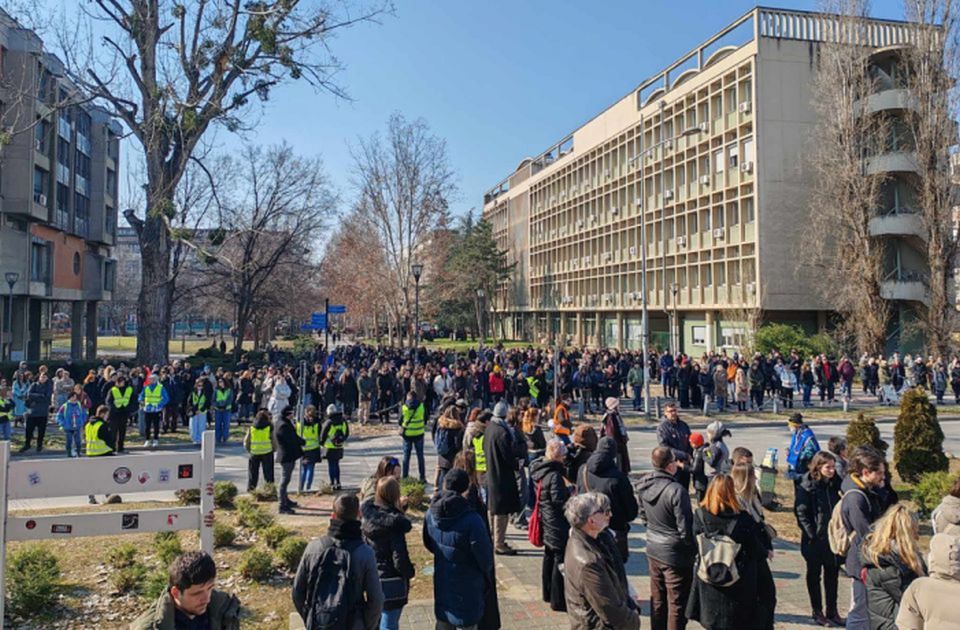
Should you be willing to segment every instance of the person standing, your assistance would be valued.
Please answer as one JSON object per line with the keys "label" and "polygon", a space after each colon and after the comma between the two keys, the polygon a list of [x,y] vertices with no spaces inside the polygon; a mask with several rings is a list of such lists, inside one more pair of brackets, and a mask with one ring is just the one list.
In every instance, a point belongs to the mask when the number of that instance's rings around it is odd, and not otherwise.
{"label": "person standing", "polygon": [[344,454],[344,446],[349,434],[349,425],[343,417],[336,405],[329,405],[326,410],[326,419],[320,431],[319,440],[324,449],[323,456],[327,460],[330,483],[335,492],[341,490],[340,473],[340,462]]}
{"label": "person standing", "polygon": [[872,530],[863,541],[860,552],[860,556],[864,566],[862,577],[867,593],[868,610],[871,628],[878,630],[898,630],[894,622],[898,615],[902,594],[915,579],[926,575],[926,568],[919,545],[919,532],[917,520],[904,505],[898,504],[891,507],[874,525]]}
{"label": "person standing", "polygon": [[689,489],[690,479],[689,463],[693,450],[690,444],[691,431],[687,423],[679,418],[677,407],[674,403],[667,403],[664,409],[664,418],[658,426],[657,431],[658,445],[670,448],[677,463],[678,469],[676,475],[677,481],[685,488]]}
{"label": "person standing", "polygon": [[757,630],[773,630],[777,597],[775,584],[769,565],[774,556],[772,530],[767,526],[760,498],[759,489],[751,454],[749,460],[737,462],[730,471],[741,510],[752,518],[757,526],[756,531],[766,554],[757,558],[757,592],[754,621],[751,627]]}
{"label": "person standing", "polygon": [[454,405],[449,405],[442,413],[434,425],[433,439],[437,455],[437,470],[435,480],[435,488],[437,493],[443,485],[443,477],[452,467],[457,454],[463,449],[464,426],[460,419],[461,409]]}
{"label": "person standing", "polygon": [[616,445],[611,437],[604,437],[599,440],[596,452],[591,455],[585,466],[581,467],[577,484],[578,492],[598,492],[607,495],[613,512],[609,520],[609,526],[616,539],[616,547],[624,564],[628,560],[628,535],[631,523],[638,515],[638,506],[631,483],[627,475],[621,471],[616,462]]}
{"label": "person standing", "polygon": [[376,380],[373,376],[369,375],[366,367],[362,367],[359,373],[358,386],[359,398],[358,415],[361,426],[370,422],[371,403],[376,390]]}
{"label": "person standing", "polygon": [[63,431],[65,436],[65,447],[67,457],[80,457],[81,439],[80,433],[87,421],[87,411],[79,402],[77,392],[72,391],[58,410],[56,416],[56,421]]}
{"label": "person standing", "polygon": [[116,379],[115,383],[109,390],[106,397],[106,403],[109,408],[109,424],[111,435],[110,444],[112,449],[119,454],[124,452],[126,432],[129,421],[130,408],[134,395],[134,388],[129,384],[125,375],[119,374]]}
{"label": "person standing", "polygon": [[654,470],[642,477],[637,486],[640,520],[646,527],[646,548],[651,586],[651,629],[656,630],[683,630],[686,626],[685,607],[693,580],[693,565],[697,554],[693,539],[693,518],[688,491],[677,481],[678,463],[672,449],[664,445],[653,449],[651,460]]}
{"label": "person standing", "polygon": [[[110,438],[111,432],[105,420],[109,411],[106,406],[102,406],[97,409],[94,417],[83,426],[86,448],[85,453],[87,457],[97,457],[112,455],[112,450],[108,442]],[[96,504],[97,502],[93,494],[87,496],[90,504]]]}
{"label": "person standing", "polygon": [[960,537],[960,475],[954,481],[947,495],[943,497],[940,503],[933,511],[931,517],[931,522],[934,533],[945,533]]}
{"label": "person standing", "polygon": [[787,476],[797,484],[801,476],[809,469],[809,465],[816,453],[820,451],[820,447],[812,429],[804,423],[802,413],[792,413],[788,420],[788,426],[792,432],[791,441],[788,447],[787,461],[788,467]]}
{"label": "person standing", "polygon": [[8,387],[4,386],[0,388],[0,440],[10,442],[12,435],[12,421],[15,405],[13,401],[10,397],[10,392]]}
{"label": "person standing", "polygon": [[14,406],[14,425],[26,424],[26,420],[29,414],[28,395],[32,379],[31,373],[23,369],[17,371],[13,384],[12,391]]}
{"label": "person standing", "polygon": [[929,564],[929,576],[919,578],[910,583],[903,595],[895,621],[896,627],[900,630],[960,630],[960,623],[955,606],[960,594],[960,537],[937,532],[930,541]]}
{"label": "person standing", "polygon": [[36,430],[37,440],[36,452],[42,452],[50,408],[52,392],[52,385],[47,374],[41,371],[36,381],[31,384],[27,392],[28,414],[26,425],[25,445],[18,452],[26,452],[30,447]]}
{"label": "person standing", "polygon": [[[249,454],[247,491],[252,492],[257,488],[261,467],[265,483],[274,484],[274,453],[277,447],[276,440],[270,414],[267,410],[260,410],[256,415],[253,423],[249,428],[242,444]],[[203,388],[198,385],[198,390]]]}
{"label": "person standing", "polygon": [[[169,403],[169,396],[166,390],[158,380],[155,372],[148,377],[146,385],[140,393],[139,399],[144,415],[144,448],[156,448],[159,444],[159,434],[163,408]],[[150,439],[151,428],[154,438]]]}
{"label": "person standing", "polygon": [[426,411],[424,403],[417,399],[416,391],[412,388],[407,392],[406,401],[402,407],[400,427],[403,440],[403,468],[402,473],[405,478],[409,476],[409,463],[412,450],[416,450],[420,482],[426,483],[425,473],[424,446],[424,440]]}
{"label": "person standing", "polygon": [[617,461],[620,468],[624,473],[629,474],[631,468],[630,463],[627,444],[629,439],[626,428],[619,413],[619,399],[615,397],[608,397],[605,401],[605,405],[606,411],[601,423],[601,428],[600,437],[610,436],[616,444],[617,448]]}
{"label": "person standing", "polygon": [[627,375],[627,385],[632,395],[633,411],[643,411],[643,394],[644,378],[642,364],[640,360],[634,362]]}
{"label": "person standing", "polygon": [[321,453],[319,437],[320,428],[316,416],[316,408],[312,405],[308,405],[304,410],[304,416],[303,421],[297,424],[297,433],[304,440],[303,455],[301,462],[301,472],[299,482],[299,492],[301,493],[312,488],[316,463],[321,460]]}
{"label": "person standing", "polygon": [[510,515],[519,512],[522,508],[516,474],[519,467],[515,452],[514,436],[506,421],[509,406],[502,401],[495,405],[492,420],[486,428],[482,440],[483,458],[485,462],[486,472],[487,501],[494,527],[494,550],[497,555],[515,555],[516,551],[506,543],[506,532]]}
{"label": "person standing", "polygon": [[415,573],[415,568],[409,557],[405,535],[412,530],[411,520],[404,515],[402,508],[399,482],[392,475],[378,480],[375,498],[361,504],[362,523],[361,528],[365,542],[373,549],[385,602],[380,620],[380,630],[398,630],[402,611],[408,600],[409,584]]}
{"label": "person standing", "polygon": [[227,386],[225,379],[221,377],[217,382],[217,386],[214,392],[214,409],[216,442],[219,444],[226,444],[228,439],[231,415],[234,397],[233,389]]}
{"label": "person standing", "polygon": [[563,573],[561,569],[569,535],[569,524],[563,514],[564,505],[570,497],[569,484],[564,478],[565,469],[566,447],[561,440],[554,438],[548,442],[543,457],[532,462],[530,475],[539,509],[544,548],[541,576],[543,602],[549,603],[552,610],[561,612],[566,611],[566,606],[563,583]]}
{"label": "person standing", "polygon": [[204,387],[205,379],[196,379],[194,385],[194,389],[188,398],[187,407],[189,418],[189,429],[192,441],[196,444],[200,444],[202,440],[202,435],[207,425],[207,421],[210,399],[207,394]]}
{"label": "person standing", "polygon": [[294,514],[293,508],[298,504],[289,498],[288,489],[296,462],[303,456],[303,450],[304,440],[299,436],[292,422],[294,411],[294,407],[288,406],[282,411],[280,419],[276,424],[276,434],[277,458],[281,466],[281,481],[278,489],[279,513],[284,514]]}

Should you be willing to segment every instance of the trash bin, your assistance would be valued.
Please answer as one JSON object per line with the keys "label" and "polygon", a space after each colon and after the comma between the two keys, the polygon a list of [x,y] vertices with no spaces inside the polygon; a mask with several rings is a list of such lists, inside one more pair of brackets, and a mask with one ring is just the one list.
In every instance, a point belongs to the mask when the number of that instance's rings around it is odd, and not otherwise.
{"label": "trash bin", "polygon": [[760,468],[761,468],[759,484],[761,493],[761,502],[764,507],[771,508],[777,505],[776,494],[776,480],[778,473],[778,448],[770,447],[767,451]]}

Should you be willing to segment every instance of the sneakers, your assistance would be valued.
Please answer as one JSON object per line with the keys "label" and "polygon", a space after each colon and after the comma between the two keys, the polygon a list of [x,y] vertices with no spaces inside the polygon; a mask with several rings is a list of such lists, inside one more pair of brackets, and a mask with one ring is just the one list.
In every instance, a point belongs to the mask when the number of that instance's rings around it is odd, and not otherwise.
{"label": "sneakers", "polygon": [[154,448],[158,448],[159,446],[159,440],[156,440],[156,439],[152,441],[152,447]]}
{"label": "sneakers", "polygon": [[150,440],[146,440],[143,445],[144,448],[150,448],[151,446],[151,442]]}
{"label": "sneakers", "polygon": [[296,514],[292,507],[280,507],[278,511],[281,514],[292,515]]}
{"label": "sneakers", "polygon": [[833,627],[833,624],[819,611],[813,611],[812,617],[815,623],[818,625],[826,627]]}
{"label": "sneakers", "polygon": [[827,620],[833,624],[838,627],[845,627],[846,620],[840,617],[838,611],[828,611],[826,616]]}
{"label": "sneakers", "polygon": [[504,545],[504,547],[499,547],[495,549],[495,555],[513,556],[517,555],[517,551],[508,545]]}
{"label": "sneakers", "polygon": [[30,448],[30,445],[28,444],[23,446],[18,450],[19,453],[23,453],[27,452]]}

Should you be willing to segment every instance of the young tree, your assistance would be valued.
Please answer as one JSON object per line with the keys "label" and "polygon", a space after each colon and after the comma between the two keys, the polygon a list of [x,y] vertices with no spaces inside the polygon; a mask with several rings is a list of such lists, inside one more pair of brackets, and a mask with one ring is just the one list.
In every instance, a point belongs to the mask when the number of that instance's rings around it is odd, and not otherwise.
{"label": "young tree", "polygon": [[297,0],[222,0],[92,0],[84,4],[83,15],[97,20],[104,37],[86,48],[76,46],[73,36],[79,25],[67,26],[60,48],[67,61],[71,79],[125,124],[142,149],[146,173],[144,216],[127,216],[140,241],[142,260],[142,284],[138,304],[138,363],[165,362],[175,282],[171,275],[172,236],[169,223],[176,213],[174,194],[202,139],[218,124],[232,130],[242,129],[244,117],[250,113],[250,99],[266,100],[274,87],[290,80],[304,80],[316,88],[343,97],[343,89],[333,80],[339,66],[329,47],[333,32],[358,22],[374,20],[384,7],[361,8],[352,16],[352,4],[308,3]]}
{"label": "young tree", "polygon": [[894,465],[902,480],[915,484],[925,472],[947,471],[949,462],[943,451],[944,434],[937,418],[937,408],[930,401],[928,392],[922,386],[906,391],[901,398],[901,407],[894,429]]}

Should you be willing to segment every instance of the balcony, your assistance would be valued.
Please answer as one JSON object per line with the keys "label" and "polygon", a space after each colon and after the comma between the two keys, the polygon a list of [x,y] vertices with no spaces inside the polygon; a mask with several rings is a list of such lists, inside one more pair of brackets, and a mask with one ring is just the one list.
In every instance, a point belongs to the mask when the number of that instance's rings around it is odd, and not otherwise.
{"label": "balcony", "polygon": [[866,159],[866,174],[871,175],[876,175],[884,173],[901,172],[908,172],[920,175],[920,169],[915,156],[912,152],[896,151],[873,156]]}
{"label": "balcony", "polygon": [[917,101],[908,90],[900,88],[894,88],[883,90],[870,95],[865,99],[855,104],[855,110],[859,113],[873,114],[878,112],[885,111],[915,110],[917,107]]}
{"label": "balcony", "polygon": [[920,216],[909,209],[901,208],[871,219],[868,226],[871,236],[879,237],[888,236],[900,236],[917,238],[926,243],[927,235]]}
{"label": "balcony", "polygon": [[926,277],[923,273],[901,270],[894,270],[881,282],[880,291],[881,297],[888,300],[919,302],[929,307],[930,299]]}

